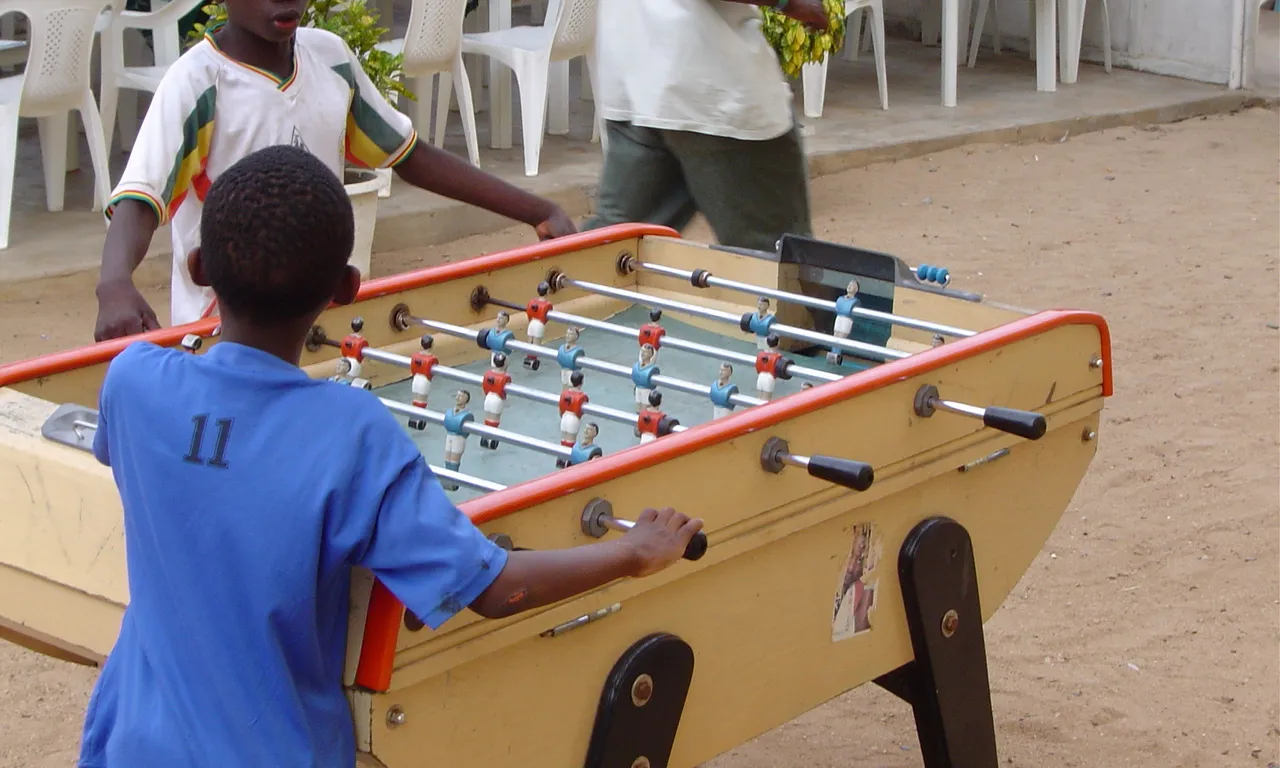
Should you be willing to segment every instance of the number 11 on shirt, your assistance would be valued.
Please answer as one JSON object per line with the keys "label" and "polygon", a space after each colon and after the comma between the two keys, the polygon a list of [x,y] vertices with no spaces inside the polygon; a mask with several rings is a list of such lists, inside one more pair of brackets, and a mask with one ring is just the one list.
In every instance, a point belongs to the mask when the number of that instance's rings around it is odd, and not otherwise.
{"label": "number 11 on shirt", "polygon": [[225,458],[230,432],[234,419],[228,418],[220,418],[216,420],[217,434],[212,457],[206,461],[202,456],[202,452],[206,429],[210,416],[209,414],[199,414],[192,417],[193,427],[193,434],[189,452],[184,458],[186,462],[223,469],[228,467]]}

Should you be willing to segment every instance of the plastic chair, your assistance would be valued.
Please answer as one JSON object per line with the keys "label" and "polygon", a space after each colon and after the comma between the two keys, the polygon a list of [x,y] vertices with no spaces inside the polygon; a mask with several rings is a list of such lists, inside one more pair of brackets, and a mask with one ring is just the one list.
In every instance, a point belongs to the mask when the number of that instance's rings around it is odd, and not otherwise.
{"label": "plastic chair", "polygon": [[[568,132],[568,64],[571,59],[585,56],[593,93],[596,89],[596,67],[594,46],[596,32],[597,0],[551,0],[548,5],[545,24],[533,26],[518,26],[503,30],[464,34],[462,40],[462,52],[488,56],[510,68],[514,73],[519,90],[526,176],[536,176],[544,133],[563,134]],[[598,109],[593,120],[592,142],[601,140],[600,119]],[[550,110],[551,122],[548,130],[548,96],[555,101]],[[549,88],[553,77],[555,88]]]}
{"label": "plastic chair", "polygon": [[[864,10],[870,14],[868,25],[874,46],[874,52],[881,108],[887,110],[888,104],[885,52],[883,0],[845,0],[846,18],[863,15]],[[820,118],[824,109],[826,80],[830,53],[821,62],[807,63],[802,68],[802,79],[804,110],[805,117]],[[851,33],[845,36],[845,56],[850,59],[856,56],[859,19],[846,29]]]}
{"label": "plastic chair", "polygon": [[467,0],[414,0],[405,36],[378,44],[378,48],[393,54],[404,54],[403,72],[417,98],[412,119],[421,133],[430,130],[430,77],[438,76],[439,87],[435,115],[434,145],[442,148],[455,79],[469,161],[479,167],[478,141],[470,80],[462,58],[463,22]]}
{"label": "plastic chair", "polygon": [[[104,33],[101,84],[101,110],[106,146],[111,147],[118,116],[122,150],[131,150],[138,130],[137,91],[155,92],[167,70],[180,56],[179,24],[182,18],[207,0],[172,0],[162,8],[148,12],[124,11],[118,13]],[[151,32],[154,52],[154,66],[125,66],[126,36],[128,30]],[[121,89],[128,90],[121,110]]]}
{"label": "plastic chair", "polygon": [[112,0],[0,0],[0,14],[18,12],[27,17],[30,54],[24,74],[0,78],[0,248],[8,248],[17,159],[19,118],[24,117],[38,119],[48,211],[63,210],[68,154],[69,113],[73,110],[80,112],[93,162],[95,191],[94,210],[99,210],[111,191],[102,121],[91,89],[90,70],[96,22]]}
{"label": "plastic chair", "polygon": [[[1059,29],[1060,68],[1062,82],[1069,84],[1077,81],[1087,0],[1059,0],[1059,7],[1062,20]],[[1000,31],[998,19],[998,0],[979,0],[969,51],[968,67],[975,67],[979,44],[988,14],[992,15],[994,23],[993,32],[993,47],[996,54],[1000,53]],[[1104,67],[1107,73],[1112,72],[1112,51],[1109,9],[1106,0],[1102,0],[1103,24],[1103,45]],[[1036,4],[1034,0],[1028,0],[1032,33],[1029,37],[1032,60],[1036,58]]]}

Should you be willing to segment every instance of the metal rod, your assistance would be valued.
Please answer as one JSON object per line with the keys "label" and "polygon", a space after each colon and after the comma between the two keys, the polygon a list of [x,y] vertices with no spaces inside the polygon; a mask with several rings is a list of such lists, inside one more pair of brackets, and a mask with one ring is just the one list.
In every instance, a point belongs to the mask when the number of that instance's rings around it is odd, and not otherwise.
{"label": "metal rod", "polygon": [[932,402],[935,407],[950,412],[982,419],[985,415],[985,409],[967,404],[939,399],[933,399]]}
{"label": "metal rod", "polygon": [[[835,311],[835,302],[804,295],[726,279],[707,274],[700,279],[707,285],[770,298],[828,311]],[[974,331],[948,326],[942,324],[855,306],[851,311],[856,315],[888,323],[955,337],[967,337],[975,335]],[[657,274],[691,281],[694,272],[664,265],[632,261],[635,267]]]}
{"label": "metal rod", "polygon": [[[756,360],[754,356],[708,345],[664,335],[661,341],[662,345],[670,348],[732,362],[753,366]],[[637,339],[639,335],[639,329],[553,310],[547,313],[548,319],[571,325],[594,329],[621,336]],[[786,371],[794,376],[824,382],[837,381],[843,378],[840,374],[833,373],[792,364]]]}
{"label": "metal rod", "polygon": [[788,465],[807,469],[810,463],[809,457],[801,456],[789,453],[784,451],[777,454],[777,459],[783,463]]}
{"label": "metal rod", "polygon": [[[604,406],[596,405],[589,402],[583,405],[583,412],[609,420],[633,426],[638,423],[638,415]],[[509,382],[505,389],[508,393],[524,399],[554,406],[559,406],[559,396],[550,393]],[[483,384],[483,376],[447,366],[437,364],[433,369],[433,374],[448,379],[477,386]],[[366,348],[363,353],[366,358],[388,364],[409,368],[412,360],[408,357],[376,349]],[[678,426],[674,431],[682,431],[684,427]]]}
{"label": "metal rod", "polygon": [[[611,362],[588,357],[584,355],[576,360],[579,367],[629,379],[631,375],[631,369]],[[655,375],[652,380],[655,384],[686,393],[710,397],[710,387],[662,375]],[[410,316],[409,321],[446,333],[464,338],[476,338],[476,331],[447,323]],[[550,348],[518,341],[512,340],[507,345],[513,350],[551,359],[557,359],[557,351]],[[728,398],[733,404],[747,407],[764,404],[766,401],[744,395],[732,395]]]}
{"label": "metal rod", "polygon": [[[690,315],[739,325],[742,316],[669,299],[664,299],[630,291],[564,277],[563,283],[588,291],[645,305],[669,309]],[[835,347],[879,360],[901,359],[909,357],[910,353],[812,331],[797,327],[776,323],[771,326],[771,331],[777,335],[810,342],[820,346]]]}
{"label": "metal rod", "polygon": [[433,473],[440,477],[461,485],[465,485],[479,490],[490,491],[499,491],[504,490],[506,486],[477,477],[434,465],[428,465]]}
{"label": "metal rod", "polygon": [[[461,428],[466,434],[490,437],[502,442],[520,446],[535,451],[568,459],[572,455],[569,448],[506,430],[472,422],[461,424]],[[443,425],[444,421],[443,414],[426,409],[422,409],[386,398],[379,398],[381,402],[391,410],[401,414],[425,419],[433,423]]]}

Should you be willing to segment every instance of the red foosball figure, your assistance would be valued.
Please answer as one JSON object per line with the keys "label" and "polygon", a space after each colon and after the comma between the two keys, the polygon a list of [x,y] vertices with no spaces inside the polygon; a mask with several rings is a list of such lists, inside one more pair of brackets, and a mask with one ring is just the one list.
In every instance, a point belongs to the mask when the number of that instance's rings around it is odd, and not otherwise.
{"label": "red foosball figure", "polygon": [[655,352],[653,359],[656,363],[657,353],[661,346],[661,340],[665,333],[665,328],[658,324],[662,316],[662,310],[654,308],[649,312],[650,322],[643,325],[639,328],[638,342],[641,347],[645,345],[652,346]]}
{"label": "red foosball figure", "polygon": [[759,352],[756,357],[757,385],[757,396],[764,400],[771,400],[777,379],[789,380],[790,376],[787,371],[791,361],[776,350],[781,340],[776,334],[769,334],[766,339],[766,349]]}
{"label": "red foosball figure", "polygon": [[[549,285],[544,282],[539,284],[537,289],[539,297],[529,301],[525,310],[528,318],[527,339],[530,344],[541,345],[544,338],[549,312],[553,310],[553,305],[544,298],[549,290]],[[526,354],[523,363],[525,368],[535,371],[539,369],[540,365],[539,357],[532,354]]]}
{"label": "red foosball figure", "polygon": [[438,359],[431,351],[433,344],[433,337],[429,334],[423,336],[420,342],[423,350],[411,356],[410,361],[410,371],[413,377],[411,385],[411,390],[413,395],[412,406],[419,408],[426,408],[435,366],[439,363]]}
{"label": "red foosball figure", "polygon": [[[499,428],[501,416],[505,403],[507,386],[511,381],[511,377],[506,371],[507,359],[505,353],[497,352],[491,356],[491,370],[487,371],[482,380],[482,390],[485,396],[484,403],[484,425]],[[496,449],[498,445],[497,439],[482,435],[480,443],[483,448]]]}
{"label": "red foosball figure", "polygon": [[[572,448],[577,442],[585,405],[589,402],[588,396],[581,389],[584,379],[583,373],[579,371],[573,371],[570,376],[570,382],[569,387],[562,391],[559,401],[561,446]],[[568,466],[568,460],[561,459],[556,462],[559,467]]]}
{"label": "red foosball figure", "polygon": [[640,434],[640,443],[644,444],[652,441],[662,434],[670,431],[667,416],[659,410],[662,400],[661,392],[651,391],[648,396],[648,407],[641,410],[637,417],[637,427]]}

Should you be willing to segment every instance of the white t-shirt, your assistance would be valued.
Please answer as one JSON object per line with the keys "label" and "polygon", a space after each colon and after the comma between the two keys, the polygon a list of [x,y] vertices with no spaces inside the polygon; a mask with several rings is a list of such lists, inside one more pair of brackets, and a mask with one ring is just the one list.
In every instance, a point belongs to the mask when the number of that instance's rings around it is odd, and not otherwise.
{"label": "white t-shirt", "polygon": [[756,6],[717,0],[603,0],[598,7],[597,56],[600,71],[598,105],[603,118],[651,128],[687,131],[748,140],[770,140],[793,128],[793,95],[775,54],[762,35],[760,12]]}
{"label": "white t-shirt", "polygon": [[161,225],[171,224],[173,248],[171,323],[179,326],[215,312],[213,291],[194,285],[186,267],[186,256],[198,243],[203,200],[211,184],[223,171],[252,152],[280,144],[306,148],[342,178],[345,164],[374,168],[390,168],[406,158],[418,140],[410,119],[394,109],[380,95],[343,39],[326,31],[304,27],[296,32],[294,74],[288,81],[225,56],[210,35],[186,52],[167,72],[153,98],[122,177],[105,211],[109,218],[117,201],[127,198],[143,201],[155,209]]}

